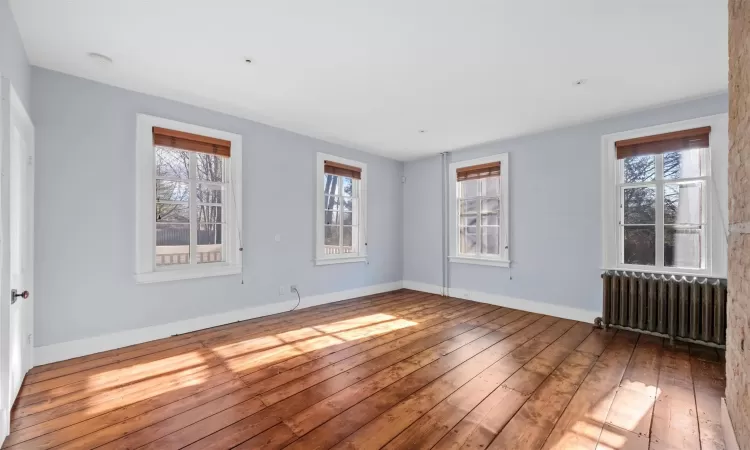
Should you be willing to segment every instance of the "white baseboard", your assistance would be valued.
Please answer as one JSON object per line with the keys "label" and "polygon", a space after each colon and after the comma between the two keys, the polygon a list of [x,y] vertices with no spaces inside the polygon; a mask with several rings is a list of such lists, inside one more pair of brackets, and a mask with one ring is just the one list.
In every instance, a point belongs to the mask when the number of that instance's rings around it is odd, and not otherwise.
{"label": "white baseboard", "polygon": [[441,286],[418,282],[407,280],[403,280],[403,288],[408,289],[424,292],[440,295],[443,295],[443,287]]}
{"label": "white baseboard", "polygon": [[[458,288],[448,288],[448,295],[452,297],[461,298],[501,306],[568,319],[589,323],[593,323],[595,318],[601,315],[601,311],[586,310],[562,305],[540,302],[494,294],[487,293]],[[417,290],[431,293],[440,294],[443,288],[440,286],[404,280],[403,285],[404,288]]]}
{"label": "white baseboard", "polygon": [[740,449],[731,421],[726,403],[726,399],[722,397],[721,402],[721,422],[724,441],[726,450],[740,450]]}
{"label": "white baseboard", "polygon": [[[41,365],[128,346],[176,335],[235,322],[289,311],[296,303],[295,299],[281,302],[263,305],[159,325],[44,346],[34,348],[34,365]],[[447,294],[453,297],[466,299],[574,320],[593,323],[594,318],[600,315],[600,311],[588,311],[576,308],[456,288],[449,288]],[[441,295],[443,290],[442,286],[405,280],[330,293],[311,296],[302,298],[299,308],[305,308],[363,296],[376,294],[404,288]]]}
{"label": "white baseboard", "polygon": [[[289,311],[297,304],[296,299],[282,302],[268,304],[175,322],[66,342],[34,348],[34,366],[41,365],[137,344],[167,337],[235,322]],[[305,308],[339,301],[364,296],[401,289],[403,284],[398,281],[348,290],[304,297],[301,300],[299,308]]]}

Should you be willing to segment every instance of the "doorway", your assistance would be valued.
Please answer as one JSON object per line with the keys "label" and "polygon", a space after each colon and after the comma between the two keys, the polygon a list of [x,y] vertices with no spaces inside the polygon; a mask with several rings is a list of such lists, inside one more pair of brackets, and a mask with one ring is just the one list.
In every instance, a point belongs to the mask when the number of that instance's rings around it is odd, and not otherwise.
{"label": "doorway", "polygon": [[8,434],[10,422],[10,412],[26,373],[33,365],[33,258],[34,168],[34,129],[29,116],[8,78],[0,76],[0,92],[3,96],[0,111],[0,399],[1,440]]}

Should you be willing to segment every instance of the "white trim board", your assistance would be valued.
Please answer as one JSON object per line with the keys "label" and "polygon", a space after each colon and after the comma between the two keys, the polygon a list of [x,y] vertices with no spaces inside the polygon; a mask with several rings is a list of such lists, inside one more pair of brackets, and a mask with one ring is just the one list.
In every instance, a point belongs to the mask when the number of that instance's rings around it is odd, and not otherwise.
{"label": "white trim board", "polygon": [[[459,298],[500,306],[536,313],[542,314],[589,323],[593,323],[595,318],[601,316],[601,311],[586,310],[578,308],[511,297],[458,288],[448,288],[448,295],[452,297]],[[440,294],[442,290],[441,286],[403,280],[403,288],[410,289],[431,293]]]}
{"label": "white trim board", "polygon": [[[296,304],[298,300],[290,300],[282,302],[273,303],[170,323],[125,331],[34,348],[34,365],[36,366],[142,343],[175,335],[269,315],[281,313],[291,310]],[[302,297],[299,309],[365,296],[402,289],[402,281],[397,281],[331,293]]]}
{"label": "white trim board", "polygon": [[721,398],[721,422],[724,442],[727,450],[740,450],[739,446],[734,429],[732,425],[727,406],[725,398]]}
{"label": "white trim board", "polygon": [[407,280],[403,280],[403,288],[408,289],[429,293],[440,295],[443,295],[443,289],[441,286]]}

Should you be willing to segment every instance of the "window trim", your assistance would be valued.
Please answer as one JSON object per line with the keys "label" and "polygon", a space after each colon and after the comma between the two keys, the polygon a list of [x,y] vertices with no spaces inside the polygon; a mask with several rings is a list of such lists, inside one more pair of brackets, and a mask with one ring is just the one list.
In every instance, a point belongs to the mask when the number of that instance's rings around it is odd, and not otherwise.
{"label": "window trim", "polygon": [[[509,176],[510,172],[509,159],[509,153],[503,153],[480,158],[452,163],[449,166],[448,182],[449,186],[449,218],[451,225],[449,229],[449,262],[458,263],[500,267],[510,267],[511,263],[510,254],[511,250],[510,237],[510,229]],[[503,219],[503,226],[508,238],[508,247],[503,255],[496,257],[459,255],[457,250],[458,246],[458,228],[459,224],[457,212],[457,169],[486,163],[500,162],[501,172],[502,201],[505,206],[505,213]]]}
{"label": "window trim", "polygon": [[[317,153],[314,180],[316,201],[315,226],[315,265],[325,265],[347,263],[367,262],[367,176],[367,164],[357,161],[319,152]],[[325,196],[324,165],[326,160],[345,165],[359,168],[361,172],[361,178],[358,182],[359,188],[358,196],[359,200],[358,205],[358,253],[346,255],[325,255],[324,247],[324,216]]]}
{"label": "window trim", "polygon": [[[728,225],[728,114],[719,114],[699,118],[610,134],[602,136],[601,171],[601,216],[602,238],[602,269],[694,276],[703,276],[725,278],[727,273],[727,250],[725,230]],[[706,202],[705,259],[705,267],[701,269],[676,268],[626,264],[620,262],[621,249],[620,236],[621,207],[619,207],[621,186],[619,172],[620,163],[616,156],[615,142],[623,140],[674,132],[711,125],[709,150],[706,155],[708,160],[704,198]],[[663,210],[663,205],[656,204],[657,214]]]}
{"label": "window trim", "polygon": [[[135,218],[136,237],[134,278],[137,283],[148,283],[240,274],[242,253],[239,249],[238,230],[242,230],[242,139],[240,135],[200,126],[144,114],[136,114],[136,159],[135,182],[136,205]],[[162,267],[155,267],[155,187],[156,173],[152,130],[154,126],[231,141],[232,153],[226,169],[227,178],[226,228],[222,236],[226,238],[226,258],[225,262],[207,263],[182,266],[178,265]]]}

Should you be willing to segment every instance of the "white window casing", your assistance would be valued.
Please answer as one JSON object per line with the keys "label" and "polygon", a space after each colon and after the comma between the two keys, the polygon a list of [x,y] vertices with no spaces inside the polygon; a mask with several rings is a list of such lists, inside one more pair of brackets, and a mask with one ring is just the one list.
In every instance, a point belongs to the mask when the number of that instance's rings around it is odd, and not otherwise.
{"label": "white window casing", "polygon": [[[510,267],[510,234],[509,179],[510,169],[508,152],[495,155],[464,161],[449,164],[448,182],[449,208],[449,262],[458,263],[502,267]],[[479,254],[473,255],[464,255],[459,253],[459,227],[457,169],[500,161],[500,212],[502,216],[499,221],[500,227],[500,247],[498,255]],[[478,231],[477,244],[481,249],[481,236]]]}
{"label": "white window casing", "polygon": [[[367,262],[367,165],[364,163],[323,153],[317,153],[314,179],[315,183],[316,209],[315,236],[315,257],[314,261],[316,265],[327,265],[334,264]],[[352,230],[352,243],[356,243],[356,251],[352,253],[331,254],[326,252],[325,237],[325,175],[324,170],[325,160],[361,169],[361,180],[354,180],[353,184],[354,190],[353,195],[355,199],[352,213],[356,218],[357,225]]]}
{"label": "white window casing", "polygon": [[[135,218],[136,236],[135,279],[137,283],[148,283],[237,274],[241,273],[242,259],[242,232],[242,137],[236,134],[139,113],[136,120],[136,165],[135,182],[136,204]],[[194,184],[199,183],[194,178],[195,164],[190,164],[191,179],[190,186],[190,262],[186,264],[177,264],[166,266],[156,266],[156,183],[155,150],[153,142],[153,126],[231,141],[231,157],[226,159],[224,173],[226,179],[222,201],[222,217],[225,222],[222,229],[223,261],[198,263],[195,255],[197,227],[195,209],[196,201]],[[191,162],[196,158],[191,154]]]}
{"label": "white window casing", "polygon": [[[725,278],[727,274],[728,187],[728,118],[727,113],[606,135],[602,137],[601,174],[602,270],[623,270],[680,275],[689,275]],[[615,142],[623,140],[656,135],[701,127],[710,126],[709,148],[704,150],[705,172],[703,176],[672,181],[663,179],[663,154],[655,158],[655,180],[639,184],[655,186],[657,195],[655,203],[656,223],[656,248],[655,265],[625,264],[623,259],[622,192],[624,188],[638,187],[638,183],[625,184],[621,178],[622,162],[617,159]],[[664,202],[663,185],[687,181],[704,182],[701,201],[705,227],[700,268],[664,266]]]}

